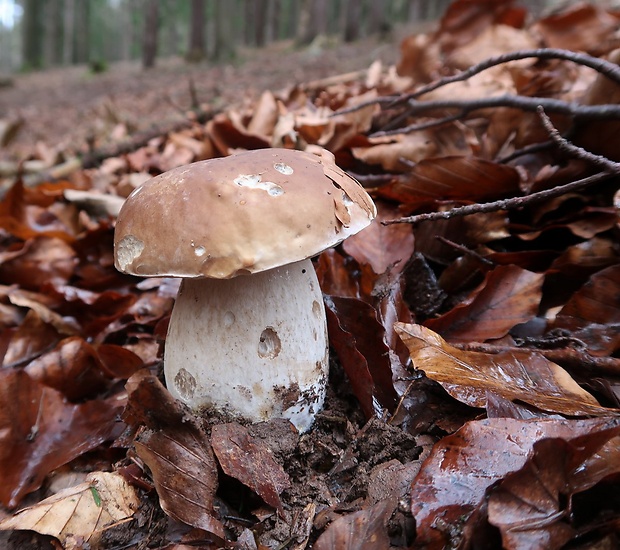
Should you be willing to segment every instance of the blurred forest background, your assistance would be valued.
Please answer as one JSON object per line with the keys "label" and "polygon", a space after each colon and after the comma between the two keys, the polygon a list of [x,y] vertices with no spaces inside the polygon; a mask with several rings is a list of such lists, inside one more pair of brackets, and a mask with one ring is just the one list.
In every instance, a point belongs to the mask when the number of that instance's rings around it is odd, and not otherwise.
{"label": "blurred forest background", "polygon": [[[232,61],[239,46],[260,48],[274,41],[292,40],[300,46],[310,44],[315,40],[330,37],[347,43],[372,35],[388,38],[394,25],[436,20],[449,4],[449,0],[0,0],[0,72],[26,71],[88,63],[93,71],[103,71],[111,61],[140,60],[145,68],[153,67],[158,57],[182,56],[188,61]],[[529,0],[523,2],[534,14],[567,2],[552,0]]]}

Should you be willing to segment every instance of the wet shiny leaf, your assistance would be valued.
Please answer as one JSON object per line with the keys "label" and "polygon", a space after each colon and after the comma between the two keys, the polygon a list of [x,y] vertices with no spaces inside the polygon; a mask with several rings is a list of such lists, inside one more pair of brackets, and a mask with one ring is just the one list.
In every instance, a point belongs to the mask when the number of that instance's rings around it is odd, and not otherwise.
{"label": "wet shiny leaf", "polygon": [[469,422],[455,433],[444,438],[436,444],[413,483],[411,490],[412,512],[416,520],[417,530],[416,544],[429,549],[443,549],[448,542],[455,543],[459,538],[455,533],[462,532],[464,525],[479,512],[487,492],[491,486],[511,473],[519,470],[526,464],[536,442],[551,438],[559,438],[568,442],[582,436],[595,432],[618,430],[620,423],[618,418],[606,418],[579,420],[521,420],[497,418]]}
{"label": "wet shiny leaf", "polygon": [[482,342],[489,339],[497,339],[503,337],[516,325],[528,321],[536,315],[542,294],[543,275],[530,272],[514,266],[499,266],[489,273],[482,284],[458,306],[440,317],[426,321],[425,326],[440,334],[447,340],[453,342],[468,342],[475,341]]}
{"label": "wet shiny leaf", "polygon": [[571,415],[607,415],[611,411],[600,406],[594,397],[579,386],[563,368],[530,350],[490,354],[460,350],[449,345],[439,335],[420,325],[397,323],[395,329],[410,351],[414,367],[425,372],[428,377],[439,382],[451,396],[473,407],[484,407],[487,399],[487,392],[491,391],[509,400],[516,400],[531,404],[543,410]]}

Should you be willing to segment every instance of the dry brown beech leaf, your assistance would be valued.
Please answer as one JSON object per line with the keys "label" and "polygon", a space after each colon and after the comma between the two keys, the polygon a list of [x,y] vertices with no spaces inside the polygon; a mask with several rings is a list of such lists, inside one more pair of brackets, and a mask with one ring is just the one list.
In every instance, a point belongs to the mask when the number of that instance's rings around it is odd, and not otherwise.
{"label": "dry brown beech leaf", "polygon": [[171,517],[186,524],[202,529],[224,539],[224,528],[216,517],[213,504],[218,484],[217,466],[210,443],[206,435],[197,425],[196,420],[180,402],[174,399],[158,379],[147,369],[141,369],[129,379],[126,386],[129,396],[123,419],[134,428],[145,424],[148,428],[139,433],[134,443],[138,455],[151,471],[162,509]]}
{"label": "dry brown beech leaf", "polygon": [[569,300],[559,312],[548,328],[553,329],[560,329],[565,332],[569,332],[571,336],[586,344],[589,354],[597,356],[607,356],[611,355],[620,348],[620,265],[614,265],[597,272],[578,290],[573,294]]}
{"label": "dry brown beech leaf", "polygon": [[212,450],[207,439],[192,426],[188,425],[181,425],[176,429],[170,428],[157,431],[145,430],[134,443],[138,455],[149,468],[152,474],[161,507],[170,517],[187,524],[204,530],[225,539],[223,526],[215,516],[213,503],[218,483],[216,465]]}
{"label": "dry brown beech leaf", "polygon": [[288,476],[281,465],[277,463],[270,449],[259,440],[252,437],[246,428],[237,423],[213,425],[211,439],[214,452],[222,469],[227,475],[236,479],[251,489],[263,499],[266,503],[275,508],[283,515],[282,503],[279,494],[285,489],[290,488],[290,481]]}
{"label": "dry brown beech leaf", "polygon": [[429,158],[420,161],[406,174],[401,175],[391,185],[391,196],[400,198],[404,203],[417,204],[430,200],[462,200],[484,202],[519,193],[519,184],[520,178],[517,170],[512,167],[495,163],[478,157],[453,155],[441,157]]}
{"label": "dry brown beech leaf", "polygon": [[91,472],[84,483],[65,489],[34,505],[21,510],[14,515],[0,522],[0,530],[29,530],[57,538],[66,550],[81,549],[87,544],[89,548],[96,549],[103,533],[106,529],[130,519],[138,509],[140,502],[134,488],[128,484],[122,476],[116,473],[104,472]]}
{"label": "dry brown beech leaf", "polygon": [[378,215],[374,222],[362,232],[352,236],[345,240],[342,245],[344,250],[361,264],[365,263],[370,265],[376,274],[382,274],[389,269],[393,272],[401,272],[414,251],[414,237],[411,227],[407,224],[382,225],[382,221],[399,217],[397,210],[383,202],[377,203]]}
{"label": "dry brown beech leaf", "polygon": [[387,522],[396,505],[391,500],[382,501],[371,507],[340,517],[330,524],[314,545],[315,550],[333,550],[337,549],[356,550],[383,550],[390,547],[390,541],[387,528]]}
{"label": "dry brown beech leaf", "polygon": [[440,317],[426,321],[425,326],[440,334],[450,342],[482,342],[503,337],[516,325],[528,321],[536,315],[542,294],[541,290],[545,275],[530,272],[513,265],[497,267],[487,275],[484,281],[465,302]]}
{"label": "dry brown beech leaf", "polygon": [[68,403],[62,394],[33,380],[23,370],[1,369],[0,374],[0,480],[0,501],[8,507],[15,507],[26,494],[38,488],[49,473],[86,452],[96,448],[111,437],[118,422],[117,418],[125,403],[119,396],[113,396],[106,400],[92,400],[77,404]]}
{"label": "dry brown beech leaf", "polygon": [[564,369],[535,352],[527,351],[503,352],[492,354],[460,350],[451,346],[437,334],[423,326],[412,324],[396,323],[395,329],[408,348],[415,368],[424,371],[428,377],[439,382],[451,396],[472,407],[486,407],[487,392],[493,392],[507,399],[525,402],[545,411],[555,412],[570,415],[606,415],[613,414],[612,410],[600,406],[594,397],[579,386]]}

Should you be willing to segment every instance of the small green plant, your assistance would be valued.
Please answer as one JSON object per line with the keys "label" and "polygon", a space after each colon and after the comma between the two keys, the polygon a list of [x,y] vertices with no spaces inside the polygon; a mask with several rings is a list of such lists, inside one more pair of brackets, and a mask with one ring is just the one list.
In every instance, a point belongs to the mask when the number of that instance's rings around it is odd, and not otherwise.
{"label": "small green plant", "polygon": [[108,70],[108,65],[106,61],[101,59],[94,59],[89,62],[89,71],[93,74],[99,74],[104,72]]}

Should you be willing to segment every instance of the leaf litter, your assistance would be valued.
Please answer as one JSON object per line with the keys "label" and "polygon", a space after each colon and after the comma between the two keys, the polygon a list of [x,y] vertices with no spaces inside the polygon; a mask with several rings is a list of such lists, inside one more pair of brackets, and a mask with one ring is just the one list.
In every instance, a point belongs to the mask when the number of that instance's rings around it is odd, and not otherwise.
{"label": "leaf litter", "polygon": [[[207,108],[144,141],[127,121],[94,138],[95,155],[75,157],[84,144],[26,147],[18,138],[33,120],[15,127],[1,156],[35,162],[28,173],[3,169],[0,208],[0,339],[3,356],[0,473],[2,478],[0,526],[7,548],[27,548],[19,530],[37,531],[66,548],[403,548],[486,547],[525,548],[617,544],[620,385],[618,277],[617,108],[618,98],[616,11],[579,3],[533,21],[517,3],[455,0],[432,31],[403,39],[396,67],[376,62],[366,71],[316,80]],[[162,359],[168,320],[178,284],[168,279],[139,280],[116,272],[112,259],[113,220],[123,199],[150,176],[188,162],[269,146],[331,152],[340,166],[359,179],[377,202],[379,220],[365,232],[320,255],[314,262],[325,299],[331,348],[331,373],[326,404],[310,433],[301,436],[283,419],[249,426],[215,414],[197,416],[171,397],[162,383]],[[535,110],[541,104],[553,126],[573,141],[555,141]],[[586,183],[561,193],[562,186],[583,179]],[[459,216],[461,207],[473,208],[471,215]],[[442,218],[421,222],[419,214]]]}

